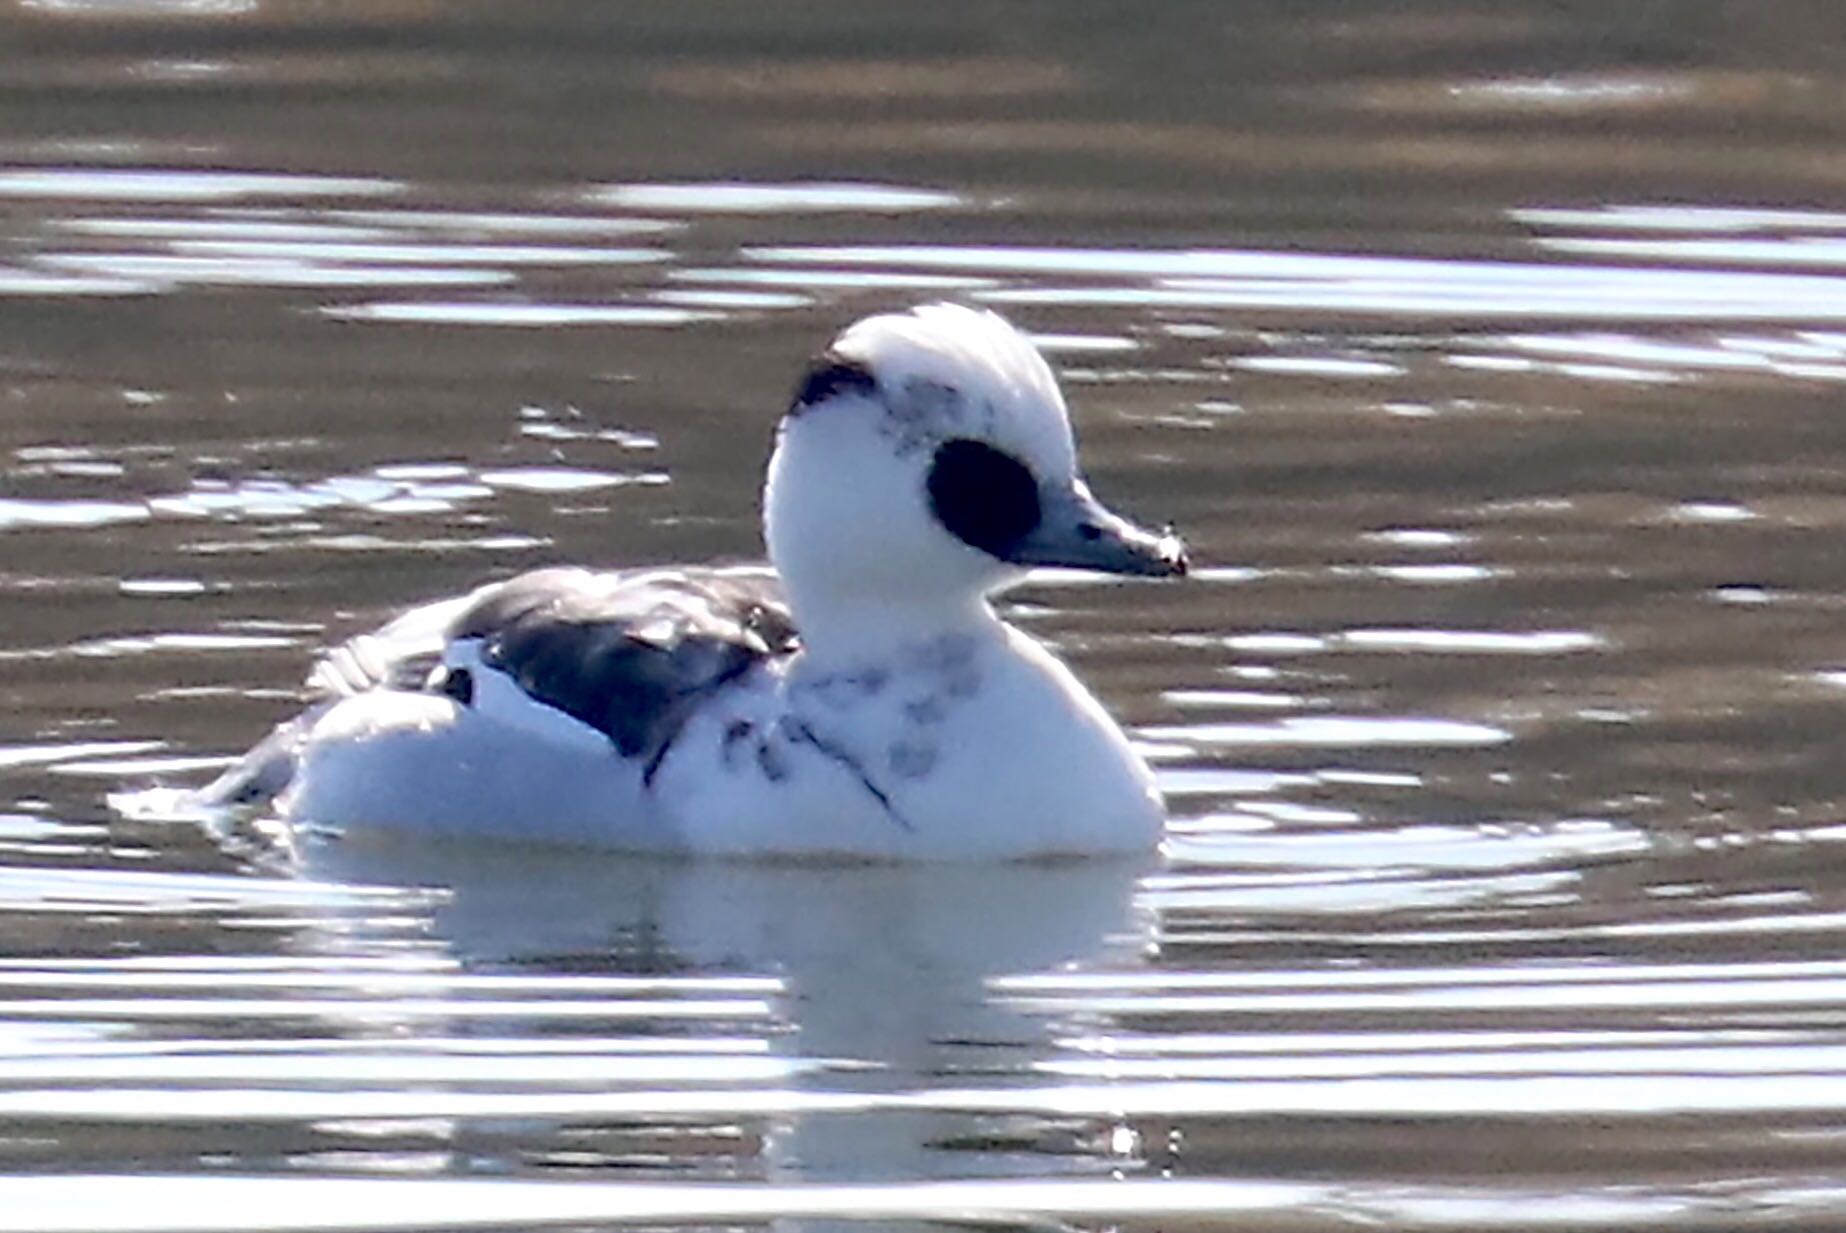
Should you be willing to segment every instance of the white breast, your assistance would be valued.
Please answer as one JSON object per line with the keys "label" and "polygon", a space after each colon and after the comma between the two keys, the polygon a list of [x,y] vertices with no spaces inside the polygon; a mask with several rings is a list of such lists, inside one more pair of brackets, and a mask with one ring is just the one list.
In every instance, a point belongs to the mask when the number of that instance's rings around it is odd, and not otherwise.
{"label": "white breast", "polygon": [[686,847],[705,852],[827,854],[896,859],[991,858],[1145,850],[1158,840],[1165,812],[1150,775],[1109,718],[1062,664],[1027,637],[995,623],[995,636],[977,641],[964,634],[887,661],[812,673],[798,660],[787,675],[726,697],[691,723],[662,768],[655,787]]}

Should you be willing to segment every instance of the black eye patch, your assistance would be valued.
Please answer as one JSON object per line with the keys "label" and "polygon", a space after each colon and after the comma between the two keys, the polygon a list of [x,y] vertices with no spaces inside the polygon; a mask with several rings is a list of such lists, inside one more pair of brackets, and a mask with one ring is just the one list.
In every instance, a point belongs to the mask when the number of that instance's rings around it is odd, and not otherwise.
{"label": "black eye patch", "polygon": [[1029,469],[1014,456],[971,439],[953,439],[937,448],[926,483],[933,513],[945,528],[968,545],[1005,560],[1021,541],[1037,527],[1041,514],[1037,482]]}
{"label": "black eye patch", "polygon": [[790,407],[791,414],[798,414],[802,409],[816,405],[842,393],[853,393],[869,396],[877,394],[875,377],[865,367],[830,354],[823,354],[814,361],[798,387]]}

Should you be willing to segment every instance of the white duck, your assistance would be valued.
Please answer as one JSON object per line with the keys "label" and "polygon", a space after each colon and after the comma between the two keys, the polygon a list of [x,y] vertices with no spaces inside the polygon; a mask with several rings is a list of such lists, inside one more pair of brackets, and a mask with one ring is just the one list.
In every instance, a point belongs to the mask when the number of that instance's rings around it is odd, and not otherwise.
{"label": "white duck", "polygon": [[764,496],[769,569],[538,570],[418,609],[331,652],[312,677],[326,697],[193,797],[196,806],[265,803],[290,822],[368,831],[732,855],[825,855],[885,859],[1021,858],[1142,851],[1160,840],[1165,808],[1148,770],[1104,709],[1058,658],[994,614],[988,596],[1040,564],[1158,577],[1187,571],[1181,542],[1136,528],[1099,505],[1080,477],[1065,404],[1050,369],[1030,341],[996,315],[950,304],[864,319],[843,332],[807,373],[779,429]]}

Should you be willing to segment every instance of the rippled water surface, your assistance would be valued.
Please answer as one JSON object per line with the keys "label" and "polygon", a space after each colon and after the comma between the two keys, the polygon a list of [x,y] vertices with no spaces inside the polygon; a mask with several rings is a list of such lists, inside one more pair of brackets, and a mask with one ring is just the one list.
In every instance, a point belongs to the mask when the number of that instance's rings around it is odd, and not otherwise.
{"label": "rippled water surface", "polygon": [[[1846,554],[1846,22],[1834,4],[1500,2],[931,5],[7,0],[0,27],[0,1229],[90,1231],[988,1224],[1269,1230],[1838,1229],[1846,1212],[1846,758]],[[279,850],[271,838],[113,816],[106,793],[201,779],[295,706],[314,649],[414,601],[556,559],[618,564],[755,555],[755,495],[772,425],[807,354],[862,312],[941,297],[1001,308],[1037,336],[1063,371],[1096,488],[1128,510],[1184,528],[1200,568],[1183,587],[1037,578],[1006,605],[1091,680],[1153,759],[1175,810],[1167,852],[1148,863],[930,870],[673,863],[500,850]]]}

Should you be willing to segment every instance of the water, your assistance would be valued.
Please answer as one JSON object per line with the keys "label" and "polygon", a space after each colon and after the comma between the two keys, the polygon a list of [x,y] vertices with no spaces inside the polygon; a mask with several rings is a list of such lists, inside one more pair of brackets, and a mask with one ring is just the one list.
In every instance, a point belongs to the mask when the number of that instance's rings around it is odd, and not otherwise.
{"label": "water", "polygon": [[[37,1230],[911,1226],[929,1222],[1268,1230],[1835,1229],[1846,1071],[1841,712],[1846,243],[1839,18],[1829,4],[1392,3],[937,6],[323,4],[22,0],[0,8],[0,580],[0,937],[0,1229]],[[1040,337],[1063,371],[1098,492],[1148,521],[1176,520],[1201,567],[1185,586],[1120,586],[1049,574],[1007,600],[1012,616],[1060,648],[1135,731],[1175,806],[1168,853],[1145,863],[937,871],[683,864],[494,850],[315,850],[292,862],[260,831],[220,834],[110,815],[106,792],[203,777],[293,707],[313,649],[409,603],[556,559],[622,564],[755,555],[755,494],[774,419],[806,355],[855,315],[936,296],[998,306]]]}

